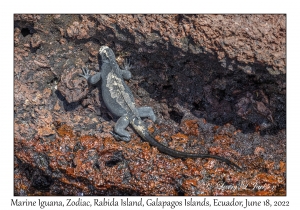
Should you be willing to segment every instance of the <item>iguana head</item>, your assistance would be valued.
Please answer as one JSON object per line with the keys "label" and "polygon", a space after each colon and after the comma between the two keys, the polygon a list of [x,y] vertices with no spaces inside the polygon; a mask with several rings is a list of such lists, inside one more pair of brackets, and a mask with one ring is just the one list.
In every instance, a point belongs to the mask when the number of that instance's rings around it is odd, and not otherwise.
{"label": "iguana head", "polygon": [[112,50],[113,49],[111,49],[107,46],[101,46],[99,52],[100,56],[101,54],[102,61],[113,61],[115,60],[115,56]]}

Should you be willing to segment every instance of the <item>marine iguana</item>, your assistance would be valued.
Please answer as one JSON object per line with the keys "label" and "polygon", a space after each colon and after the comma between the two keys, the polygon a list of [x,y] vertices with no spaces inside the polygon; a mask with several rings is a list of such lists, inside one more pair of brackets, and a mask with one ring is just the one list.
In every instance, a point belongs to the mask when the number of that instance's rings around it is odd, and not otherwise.
{"label": "marine iguana", "polygon": [[106,106],[111,113],[119,118],[115,124],[113,136],[119,140],[122,140],[128,142],[131,136],[129,132],[124,129],[130,124],[131,124],[135,131],[146,141],[150,143],[150,145],[155,146],[161,152],[177,158],[212,158],[220,160],[241,170],[239,166],[227,159],[216,155],[205,154],[189,153],[174,150],[165,146],[154,139],[150,133],[148,132],[145,124],[141,119],[141,117],[148,117],[154,122],[156,121],[156,117],[151,107],[142,107],[136,108],[133,95],[131,91],[124,81],[124,79],[129,80],[131,77],[131,72],[129,71],[131,67],[130,63],[126,60],[124,63],[124,70],[120,69],[119,65],[117,64],[114,52],[108,46],[101,46],[99,51],[102,61],[101,71],[91,76],[90,74],[90,70],[85,67],[82,68],[83,74],[79,75],[83,77],[91,84],[95,84],[102,79],[102,96]]}

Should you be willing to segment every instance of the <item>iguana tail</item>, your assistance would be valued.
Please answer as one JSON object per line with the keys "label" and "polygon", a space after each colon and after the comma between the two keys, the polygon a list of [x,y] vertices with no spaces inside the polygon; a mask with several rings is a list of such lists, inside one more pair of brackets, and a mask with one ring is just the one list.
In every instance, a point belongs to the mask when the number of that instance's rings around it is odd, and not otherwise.
{"label": "iguana tail", "polygon": [[150,145],[157,147],[157,149],[161,152],[169,155],[174,157],[183,158],[212,158],[217,159],[226,163],[230,165],[234,166],[240,170],[242,170],[239,166],[227,159],[216,155],[191,153],[187,153],[175,150],[172,149],[167,147],[155,140],[151,134],[148,131],[143,121],[137,118],[134,118],[131,122],[131,124],[135,130],[142,138],[150,143]]}

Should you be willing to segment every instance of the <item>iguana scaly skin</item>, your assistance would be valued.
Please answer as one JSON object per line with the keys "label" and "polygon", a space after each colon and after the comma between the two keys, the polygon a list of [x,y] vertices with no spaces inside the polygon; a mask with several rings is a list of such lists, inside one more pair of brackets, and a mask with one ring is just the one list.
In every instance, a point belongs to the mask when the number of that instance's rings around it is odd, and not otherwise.
{"label": "iguana scaly skin", "polygon": [[131,91],[124,81],[124,79],[128,80],[131,78],[130,65],[127,61],[124,64],[125,70],[120,69],[119,65],[117,64],[115,56],[112,50],[106,46],[102,46],[99,51],[102,61],[101,71],[92,76],[90,74],[88,68],[82,68],[83,72],[84,73],[79,75],[86,78],[90,84],[95,84],[102,79],[102,96],[106,106],[113,115],[119,117],[114,128],[114,133],[113,134],[117,139],[129,142],[131,136],[129,132],[124,129],[130,124],[142,138],[150,143],[150,145],[157,147],[158,150],[173,157],[186,158],[213,158],[225,162],[230,165],[232,165],[239,169],[242,169],[234,163],[227,159],[216,155],[187,153],[174,150],[167,147],[155,140],[149,133],[144,123],[141,119],[141,117],[148,117],[154,122],[156,121],[156,117],[151,107],[142,107],[136,108],[133,95]]}

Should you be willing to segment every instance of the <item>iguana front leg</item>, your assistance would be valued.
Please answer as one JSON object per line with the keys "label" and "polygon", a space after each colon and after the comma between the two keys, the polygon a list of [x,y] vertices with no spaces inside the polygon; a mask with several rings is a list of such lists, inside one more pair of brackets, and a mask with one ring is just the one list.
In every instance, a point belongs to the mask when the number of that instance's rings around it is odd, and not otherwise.
{"label": "iguana front leg", "polygon": [[124,70],[122,69],[120,69],[121,74],[124,79],[127,80],[131,79],[132,75],[130,71],[130,70],[132,67],[128,59],[125,60],[123,66],[124,64]]}
{"label": "iguana front leg", "polygon": [[84,77],[89,83],[94,85],[95,84],[101,79],[101,72],[97,72],[97,73],[91,76],[90,74],[90,70],[86,67],[82,67],[82,70],[83,74],[79,74],[79,76]]}

